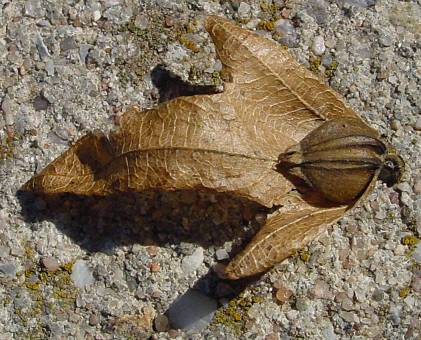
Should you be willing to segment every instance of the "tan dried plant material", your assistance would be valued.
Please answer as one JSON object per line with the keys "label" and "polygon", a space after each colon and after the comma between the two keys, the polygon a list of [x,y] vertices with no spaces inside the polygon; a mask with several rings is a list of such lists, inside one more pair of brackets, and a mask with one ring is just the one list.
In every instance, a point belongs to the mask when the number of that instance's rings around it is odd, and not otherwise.
{"label": "tan dried plant material", "polygon": [[223,93],[180,97],[143,112],[132,106],[123,116],[120,129],[108,137],[99,132],[90,133],[81,139],[26,184],[23,189],[49,194],[66,192],[82,195],[107,195],[118,192],[153,190],[171,191],[184,189],[224,191],[269,207],[278,206],[277,212],[270,216],[251,242],[226,268],[228,278],[235,279],[261,273],[304,246],[369,192],[378,177],[390,184],[398,180],[403,169],[403,163],[390,146],[380,140],[377,132],[365,124],[357,114],[346,105],[340,96],[324,84],[312,73],[297,63],[285,49],[276,43],[235,25],[223,18],[208,17],[205,23],[226,73],[231,74]]}

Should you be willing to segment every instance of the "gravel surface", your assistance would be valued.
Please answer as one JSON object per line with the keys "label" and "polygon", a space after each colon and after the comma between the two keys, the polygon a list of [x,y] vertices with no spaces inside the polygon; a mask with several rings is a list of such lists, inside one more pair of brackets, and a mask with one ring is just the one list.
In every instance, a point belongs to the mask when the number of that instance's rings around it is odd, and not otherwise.
{"label": "gravel surface", "polygon": [[[420,337],[421,247],[417,244],[421,231],[420,115],[421,101],[421,2],[389,0],[295,0],[291,1],[187,0],[85,0],[0,0],[0,339],[61,339],[200,338],[307,339],[416,339]],[[221,262],[255,231],[262,214],[259,208],[231,197],[187,192],[81,200],[64,196],[49,199],[17,194],[18,188],[88,130],[112,130],[126,106],[135,103],[143,108],[153,107],[158,101],[177,95],[161,84],[168,71],[190,84],[180,83],[181,93],[193,85],[221,86],[221,67],[202,22],[205,14],[220,14],[287,46],[299,61],[322,77],[395,146],[408,164],[403,182],[393,189],[380,184],[367,200],[307,247],[257,280],[245,283],[232,283],[219,279]]]}

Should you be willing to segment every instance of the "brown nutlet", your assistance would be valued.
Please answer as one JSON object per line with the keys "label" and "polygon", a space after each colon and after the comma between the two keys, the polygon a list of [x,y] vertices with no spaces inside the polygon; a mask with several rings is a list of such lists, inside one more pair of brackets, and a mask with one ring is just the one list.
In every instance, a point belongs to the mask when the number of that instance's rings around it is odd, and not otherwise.
{"label": "brown nutlet", "polygon": [[383,180],[389,187],[399,181],[404,170],[404,162],[396,153],[392,146],[380,140],[377,132],[357,119],[349,117],[340,117],[324,123],[308,135],[299,143],[280,155],[278,168],[305,181],[308,186],[319,192],[330,201],[337,203],[350,203],[361,197],[369,185],[377,179]]}

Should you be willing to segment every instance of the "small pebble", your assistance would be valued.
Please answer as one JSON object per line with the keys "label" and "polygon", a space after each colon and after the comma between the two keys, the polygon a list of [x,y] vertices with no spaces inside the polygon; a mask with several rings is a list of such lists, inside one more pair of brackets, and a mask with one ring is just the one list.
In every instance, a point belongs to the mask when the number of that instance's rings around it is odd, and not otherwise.
{"label": "small pebble", "polygon": [[63,39],[60,44],[60,48],[62,52],[65,52],[69,50],[75,49],[78,47],[76,43],[75,38],[72,36],[70,36]]}
{"label": "small pebble", "polygon": [[412,282],[411,288],[412,288],[414,292],[421,293],[421,277],[415,277],[413,281]]}
{"label": "small pebble", "polygon": [[329,285],[325,282],[321,280],[317,280],[312,290],[311,289],[311,293],[315,298],[320,299],[329,299],[331,296],[330,289]]}
{"label": "small pebble", "polygon": [[94,10],[92,14],[93,21],[95,21],[95,22],[99,20],[100,19],[102,15],[100,11],[98,10]]}
{"label": "small pebble", "polygon": [[204,251],[202,247],[198,247],[190,256],[186,256],[182,261],[181,266],[184,273],[187,274],[191,273],[198,269],[203,262],[204,258]]}
{"label": "small pebble", "polygon": [[6,246],[0,245],[0,258],[3,258],[10,254],[10,248]]}
{"label": "small pebble", "polygon": [[33,103],[34,109],[37,111],[45,110],[48,108],[49,104],[49,102],[42,95],[38,95],[34,100]]}
{"label": "small pebble", "polygon": [[308,308],[308,304],[306,300],[307,299],[301,298],[297,298],[295,303],[295,307],[298,311],[303,312],[307,310]]}
{"label": "small pebble", "polygon": [[250,5],[245,2],[241,2],[239,6],[237,11],[239,18],[244,19],[245,19],[249,18],[251,9]]}
{"label": "small pebble", "polygon": [[150,257],[155,257],[157,255],[158,251],[158,247],[154,246],[147,246],[146,249],[147,252]]}
{"label": "small pebble", "polygon": [[143,30],[148,28],[149,24],[149,20],[147,16],[145,15],[140,14],[136,16],[134,23],[136,27]]}
{"label": "small pebble", "polygon": [[276,298],[279,303],[284,303],[290,299],[293,294],[293,292],[289,289],[285,287],[280,287],[282,288],[278,288],[276,292]]}
{"label": "small pebble", "polygon": [[44,41],[42,37],[39,33],[37,33],[36,38],[35,44],[39,54],[39,55],[42,61],[43,60],[47,57],[49,57],[51,56],[46,45],[45,45]]}
{"label": "small pebble", "polygon": [[156,262],[151,262],[149,265],[150,271],[153,272],[159,272],[161,268],[160,269],[160,264]]}
{"label": "small pebble", "polygon": [[397,120],[393,119],[395,120],[392,120],[390,124],[392,129],[395,131],[401,130],[402,128],[402,127],[401,123]]}
{"label": "small pebble", "polygon": [[58,262],[55,258],[51,256],[47,256],[41,260],[42,264],[47,271],[52,272],[53,272],[59,269],[60,266]]}
{"label": "small pebble", "polygon": [[98,325],[99,323],[99,318],[97,314],[91,314],[89,318],[89,325],[94,326]]}
{"label": "small pebble", "polygon": [[384,294],[383,290],[377,289],[373,292],[372,298],[374,298],[372,299],[379,302],[383,300]]}
{"label": "small pebble", "polygon": [[354,312],[342,311],[340,313],[341,318],[348,322],[352,323],[356,323],[360,321],[359,320],[357,316]]}
{"label": "small pebble", "polygon": [[321,59],[321,64],[322,62],[323,66],[327,67],[331,66],[333,62],[333,58],[331,54],[329,53],[327,53],[323,55]]}
{"label": "small pebble", "polygon": [[16,276],[17,270],[16,266],[12,263],[2,263],[4,264],[0,264],[0,274],[2,274],[6,276],[12,277],[12,278]]}
{"label": "small pebble", "polygon": [[417,119],[414,127],[416,131],[421,131],[421,117],[418,117]]}
{"label": "small pebble", "polygon": [[216,250],[215,255],[217,260],[220,261],[224,260],[229,258],[229,253],[228,255],[227,251],[223,248]]}
{"label": "small pebble", "polygon": [[396,187],[399,191],[409,193],[413,192],[412,191],[412,189],[408,182],[403,182],[399,183]]}
{"label": "small pebble", "polygon": [[415,250],[412,255],[413,259],[419,263],[421,263],[421,242],[419,242],[416,247]]}
{"label": "small pebble", "polygon": [[421,195],[421,179],[417,179],[414,185],[414,193],[417,195]]}
{"label": "small pebble", "polygon": [[79,288],[84,288],[82,287],[88,286],[94,283],[94,278],[91,270],[85,262],[85,261],[81,260],[77,260],[74,264],[72,268],[71,278],[75,286]]}
{"label": "small pebble", "polygon": [[165,315],[161,314],[157,316],[154,321],[154,326],[157,332],[166,332],[169,328],[169,321],[168,319]]}
{"label": "small pebble", "polygon": [[314,54],[320,56],[324,53],[326,49],[324,39],[323,37],[319,35],[314,38],[312,46],[312,50]]}
{"label": "small pebble", "polygon": [[298,34],[291,20],[287,19],[280,19],[275,22],[275,27],[274,29],[276,33],[277,33],[279,37],[277,39],[280,43],[285,45],[289,47],[293,47],[297,44],[298,40]]}

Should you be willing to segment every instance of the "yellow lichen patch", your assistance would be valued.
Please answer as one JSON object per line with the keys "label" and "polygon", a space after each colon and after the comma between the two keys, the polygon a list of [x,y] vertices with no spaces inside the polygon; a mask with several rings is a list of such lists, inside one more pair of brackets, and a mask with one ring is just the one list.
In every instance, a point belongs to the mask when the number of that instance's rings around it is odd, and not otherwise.
{"label": "yellow lichen patch", "polygon": [[310,63],[310,69],[312,72],[317,74],[319,70],[321,63],[321,59],[320,57],[316,57],[312,56],[309,61]]}
{"label": "yellow lichen patch", "polygon": [[307,262],[309,261],[311,257],[310,253],[306,250],[303,249],[298,252],[299,259],[300,258],[303,262]]}
{"label": "yellow lichen patch", "polygon": [[409,287],[408,287],[401,289],[399,292],[399,297],[404,298],[405,298],[410,294],[411,290],[411,288]]}
{"label": "yellow lichen patch", "polygon": [[330,78],[333,76],[338,66],[338,62],[335,60],[333,60],[330,66],[328,66],[325,70],[325,77]]}
{"label": "yellow lichen patch", "polygon": [[227,306],[218,310],[215,314],[213,322],[214,325],[218,324],[227,326],[229,328],[236,334],[239,335],[244,329],[246,321],[249,319],[248,312],[250,308],[253,304],[262,302],[263,298],[259,296],[253,295],[249,295],[247,296],[243,293],[229,301],[228,306]]}
{"label": "yellow lichen patch", "polygon": [[406,235],[401,239],[401,243],[404,245],[411,246],[415,246],[419,241],[417,237],[413,235]]}
{"label": "yellow lichen patch", "polygon": [[263,20],[259,22],[258,27],[259,28],[268,31],[273,31],[274,29],[274,21],[272,20]]}
{"label": "yellow lichen patch", "polygon": [[278,9],[278,7],[276,4],[266,1],[261,1],[260,3],[260,7],[263,12],[266,12],[272,14],[272,15],[276,13]]}
{"label": "yellow lichen patch", "polygon": [[178,40],[179,40],[180,43],[190,50],[196,53],[200,51],[200,49],[194,41],[190,39],[186,36],[185,35],[181,35]]}

